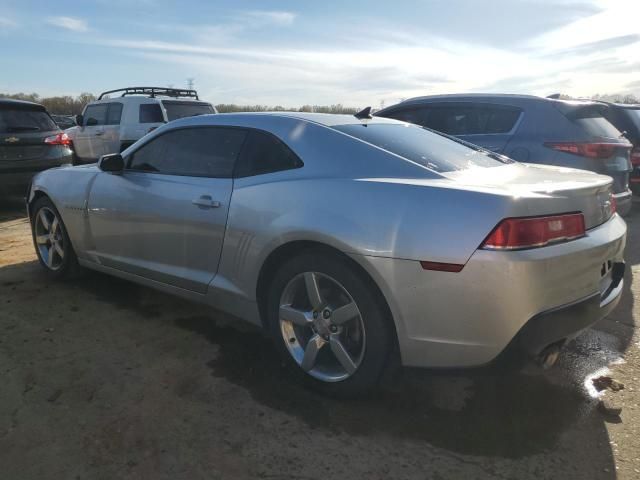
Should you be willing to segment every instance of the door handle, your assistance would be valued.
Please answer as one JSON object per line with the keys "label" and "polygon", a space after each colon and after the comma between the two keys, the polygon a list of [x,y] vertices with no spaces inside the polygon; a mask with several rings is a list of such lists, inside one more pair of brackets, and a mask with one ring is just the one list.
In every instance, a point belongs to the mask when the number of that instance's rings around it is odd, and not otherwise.
{"label": "door handle", "polygon": [[97,131],[93,133],[95,134],[93,135],[100,136],[104,134],[104,131]]}
{"label": "door handle", "polygon": [[203,195],[198,198],[193,200],[192,203],[194,205],[205,208],[219,208],[222,204],[218,201],[213,200],[211,196],[207,195]]}

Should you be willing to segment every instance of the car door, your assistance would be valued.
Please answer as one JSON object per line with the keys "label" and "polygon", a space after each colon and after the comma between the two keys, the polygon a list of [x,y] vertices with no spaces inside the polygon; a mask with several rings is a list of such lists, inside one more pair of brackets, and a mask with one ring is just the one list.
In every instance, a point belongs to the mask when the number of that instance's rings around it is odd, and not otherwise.
{"label": "car door", "polygon": [[123,104],[119,102],[108,103],[108,109],[103,134],[100,139],[101,145],[100,144],[101,155],[120,152],[120,126],[123,108]]}
{"label": "car door", "polygon": [[102,136],[104,133],[104,129],[107,118],[108,106],[107,103],[96,104],[88,105],[83,114],[82,125],[79,125],[74,137],[74,148],[76,155],[85,161],[96,160],[101,156],[103,151]]}
{"label": "car door", "polygon": [[125,171],[120,174],[102,172],[98,174],[89,194],[88,209],[94,259],[104,265],[166,284],[204,294],[216,273],[223,243],[229,206],[233,185],[232,172],[247,133],[244,129],[217,127],[188,127],[169,130],[155,136],[127,156]]}

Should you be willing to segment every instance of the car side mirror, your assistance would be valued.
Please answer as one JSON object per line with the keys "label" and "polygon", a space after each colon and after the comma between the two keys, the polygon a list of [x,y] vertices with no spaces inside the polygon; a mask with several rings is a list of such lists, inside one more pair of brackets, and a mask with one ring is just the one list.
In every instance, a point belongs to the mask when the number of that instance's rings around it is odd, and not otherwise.
{"label": "car side mirror", "polygon": [[75,119],[76,125],[81,126],[83,125],[83,115],[81,114],[79,114],[75,116]]}
{"label": "car side mirror", "polygon": [[102,156],[99,161],[98,166],[103,172],[119,173],[124,170],[125,164],[123,157],[119,153],[115,153]]}

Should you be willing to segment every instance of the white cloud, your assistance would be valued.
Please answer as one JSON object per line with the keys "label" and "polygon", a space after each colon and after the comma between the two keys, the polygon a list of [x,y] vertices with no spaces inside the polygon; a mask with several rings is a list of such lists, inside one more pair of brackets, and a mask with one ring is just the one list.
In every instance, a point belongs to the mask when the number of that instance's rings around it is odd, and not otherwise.
{"label": "white cloud", "polygon": [[4,30],[8,30],[16,27],[19,25],[14,20],[4,17],[0,17],[0,31]]}
{"label": "white cloud", "polygon": [[261,23],[278,25],[279,26],[287,26],[293,24],[297,16],[295,13],[286,11],[272,11],[255,10],[251,11],[243,12],[243,16],[247,18]]}
{"label": "white cloud", "polygon": [[56,27],[79,33],[88,31],[88,25],[86,21],[82,19],[73,17],[63,16],[57,16],[53,17],[48,17],[45,22]]}

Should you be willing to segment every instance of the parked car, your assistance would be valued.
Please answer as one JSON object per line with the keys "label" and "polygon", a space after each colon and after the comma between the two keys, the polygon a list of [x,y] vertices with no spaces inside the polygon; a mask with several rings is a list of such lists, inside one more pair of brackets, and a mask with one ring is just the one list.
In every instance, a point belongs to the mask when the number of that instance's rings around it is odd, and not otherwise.
{"label": "parked car", "polygon": [[630,156],[631,145],[612,124],[604,118],[607,108],[602,103],[587,101],[569,101],[525,95],[485,94],[454,94],[412,98],[377,112],[378,116],[403,120],[452,135],[492,151],[506,155],[517,161],[583,169],[611,176],[614,180],[613,190],[620,214],[626,215],[631,207],[631,192],[629,188]]}
{"label": "parked car", "polygon": [[[105,154],[121,152],[149,132],[169,121],[189,116],[218,113],[210,103],[200,101],[196,91],[170,88],[148,87],[131,87],[103,92],[96,101],[87,104],[82,114],[75,119],[78,126],[66,131],[72,140],[77,163],[92,163],[97,161],[99,157]],[[115,94],[121,94],[117,97],[110,97]]]}
{"label": "parked car", "polygon": [[47,112],[44,106],[30,102],[0,98],[0,195],[20,193],[24,195],[33,175],[45,169],[71,163],[72,159],[72,152],[69,147],[69,140],[55,123]]}
{"label": "parked car", "polygon": [[633,170],[630,175],[629,181],[631,190],[637,195],[640,195],[640,105],[635,105],[611,103],[604,103],[609,107],[605,111],[605,116],[609,122],[613,124],[619,131],[624,132],[624,136],[632,143],[633,147],[630,158]]}
{"label": "parked car", "polygon": [[55,278],[73,274],[80,265],[209,304],[267,329],[287,362],[301,378],[327,393],[350,395],[373,387],[396,351],[404,365],[423,367],[465,367],[489,363],[511,344],[548,360],[564,341],[609,313],[617,305],[623,286],[626,223],[614,212],[611,178],[587,171],[519,163],[415,125],[362,114],[356,116],[294,113],[208,115],[178,120],[162,126],[120,154],[105,155],[98,164],[49,170],[35,177],[28,200],[35,250],[46,273]]}
{"label": "parked car", "polygon": [[60,115],[50,114],[55,123],[63,130],[76,126],[75,116],[71,115]]}

